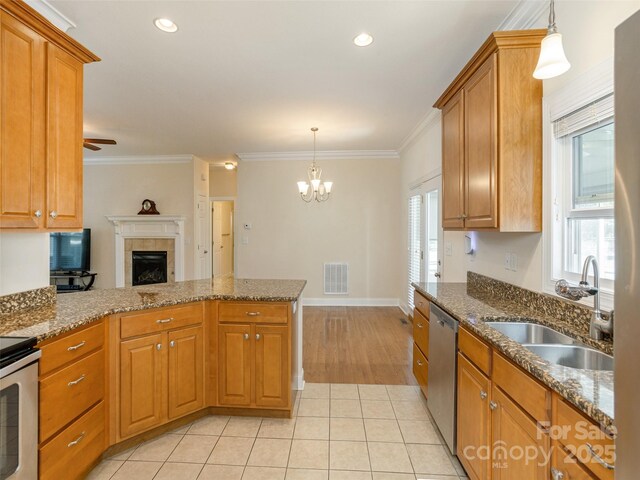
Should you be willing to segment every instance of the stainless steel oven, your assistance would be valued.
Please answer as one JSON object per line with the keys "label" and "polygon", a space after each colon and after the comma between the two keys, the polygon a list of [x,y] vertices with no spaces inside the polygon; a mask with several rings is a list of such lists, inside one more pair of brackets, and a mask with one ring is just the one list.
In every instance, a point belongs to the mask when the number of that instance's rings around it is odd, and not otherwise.
{"label": "stainless steel oven", "polygon": [[10,337],[0,337],[0,480],[32,480],[37,478],[38,470],[38,362],[41,352],[35,348],[36,339],[32,338]]}

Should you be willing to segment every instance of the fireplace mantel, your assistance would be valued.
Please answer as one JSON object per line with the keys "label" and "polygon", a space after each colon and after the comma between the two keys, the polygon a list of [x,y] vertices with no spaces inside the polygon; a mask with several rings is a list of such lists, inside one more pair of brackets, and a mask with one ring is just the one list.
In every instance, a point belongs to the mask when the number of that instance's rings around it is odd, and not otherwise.
{"label": "fireplace mantel", "polygon": [[175,250],[175,281],[184,281],[184,228],[185,216],[175,215],[142,215],[114,216],[105,217],[114,225],[115,235],[115,279],[116,287],[125,287],[125,238],[174,238]]}

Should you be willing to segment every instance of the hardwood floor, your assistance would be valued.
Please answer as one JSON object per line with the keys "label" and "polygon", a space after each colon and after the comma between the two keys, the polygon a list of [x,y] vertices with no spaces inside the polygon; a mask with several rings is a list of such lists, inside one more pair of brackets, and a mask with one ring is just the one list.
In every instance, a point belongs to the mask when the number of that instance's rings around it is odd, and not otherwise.
{"label": "hardwood floor", "polygon": [[403,384],[412,385],[416,384],[412,371],[412,326],[410,321],[398,307],[304,307],[303,348],[303,364],[306,382],[315,383]]}

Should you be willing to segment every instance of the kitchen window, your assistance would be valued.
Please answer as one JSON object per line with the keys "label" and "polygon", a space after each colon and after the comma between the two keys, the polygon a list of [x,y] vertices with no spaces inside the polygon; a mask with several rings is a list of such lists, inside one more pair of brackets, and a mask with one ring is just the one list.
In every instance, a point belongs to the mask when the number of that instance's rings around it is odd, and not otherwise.
{"label": "kitchen window", "polygon": [[553,169],[554,177],[552,182],[553,200],[551,227],[553,239],[551,261],[552,282],[562,277],[576,283],[580,280],[584,259],[593,254],[599,261],[601,289],[612,298],[615,275],[614,209],[614,149],[615,126],[613,114],[613,95],[609,94],[553,121]]}

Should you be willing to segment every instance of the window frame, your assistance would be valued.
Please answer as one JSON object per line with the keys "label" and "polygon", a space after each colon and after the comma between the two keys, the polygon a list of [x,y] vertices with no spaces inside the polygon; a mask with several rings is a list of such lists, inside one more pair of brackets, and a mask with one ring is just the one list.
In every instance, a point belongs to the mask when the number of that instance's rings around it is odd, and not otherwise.
{"label": "window frame", "polygon": [[[570,159],[568,167],[563,162],[566,158],[566,145],[561,144],[564,138],[556,138],[554,131],[554,122],[593,103],[598,100],[613,94],[613,58],[609,58],[551,94],[543,96],[543,220],[542,249],[543,291],[555,296],[555,282],[562,278],[575,282],[579,281],[580,275],[565,271],[565,257],[567,245],[565,235],[567,218],[564,213],[571,213],[574,218],[589,218],[595,209],[576,210],[571,208],[572,212],[566,212],[565,208],[572,205],[573,175],[572,177],[573,159]],[[601,278],[601,292],[600,297],[601,307],[605,310],[613,309],[613,281]],[[593,297],[587,297],[579,302],[588,306],[593,306]],[[599,120],[601,126],[612,121],[613,117],[608,116]],[[575,136],[579,131],[570,133],[569,137]],[[608,209],[610,213],[613,217],[613,209]]]}

